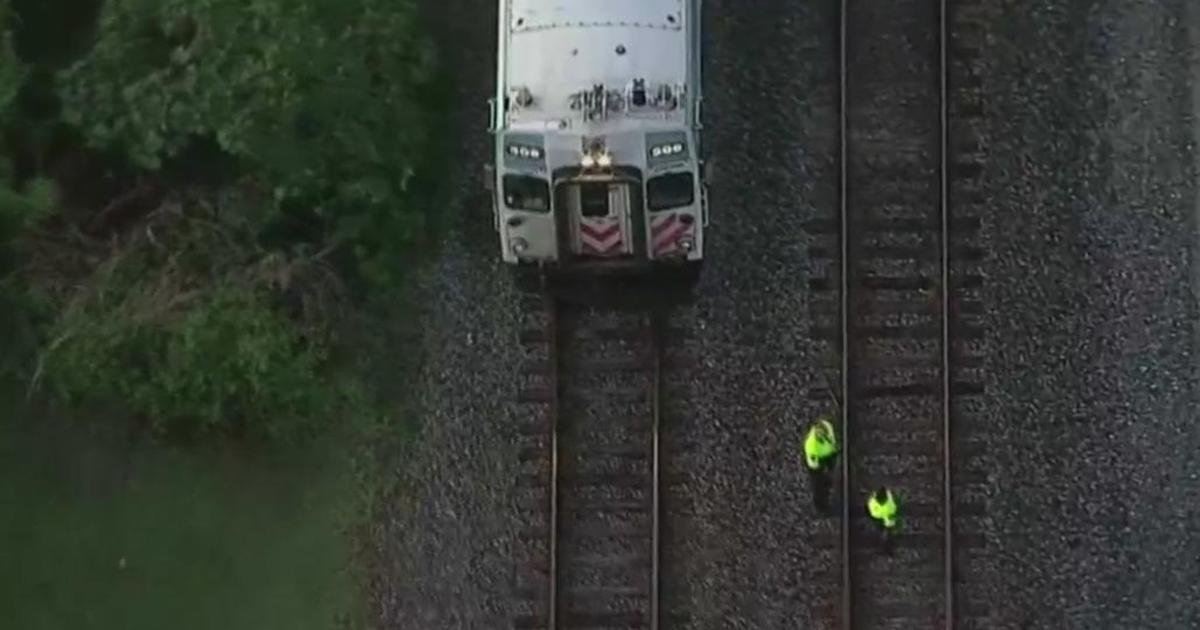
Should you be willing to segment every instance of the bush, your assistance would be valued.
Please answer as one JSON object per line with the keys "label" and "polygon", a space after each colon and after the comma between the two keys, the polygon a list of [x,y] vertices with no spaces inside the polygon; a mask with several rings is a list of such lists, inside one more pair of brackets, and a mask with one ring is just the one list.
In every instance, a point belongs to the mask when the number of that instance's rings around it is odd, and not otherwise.
{"label": "bush", "polygon": [[[22,375],[71,401],[133,410],[160,435],[242,434],[276,438],[302,436],[333,420],[367,418],[369,405],[353,369],[333,364],[334,328],[346,299],[342,272],[353,271],[376,287],[393,285],[398,261],[423,226],[422,210],[413,201],[414,172],[429,142],[422,93],[433,67],[431,49],[419,33],[411,0],[104,0],[96,19],[94,44],[87,50],[30,62],[29,68],[17,62],[0,33],[0,129],[0,177],[0,249],[17,273],[0,268],[0,310],[21,314],[20,335],[30,340]],[[235,172],[233,178],[204,178],[216,163]],[[12,156],[20,166],[22,185],[13,182]],[[42,23],[56,12],[36,4]],[[22,41],[43,41],[24,30]],[[10,5],[0,2],[0,21]],[[204,180],[204,190],[186,189]]]}
{"label": "bush", "polygon": [[249,433],[272,437],[293,437],[316,427],[334,410],[334,397],[319,375],[321,353],[304,347],[292,329],[255,292],[229,287],[218,287],[189,306],[178,320],[142,326],[122,318],[120,303],[63,323],[60,342],[49,355],[45,369],[61,392],[74,399],[118,404],[150,417],[156,433],[191,435],[218,432]]}
{"label": "bush", "polygon": [[13,49],[8,25],[11,19],[10,10],[8,3],[0,3],[0,246],[9,243],[15,235],[14,231],[32,222],[44,210],[50,190],[45,181],[37,183],[31,195],[24,195],[15,190],[9,147],[5,144],[6,130],[15,115],[15,102],[29,72],[27,67],[18,60]]}
{"label": "bush", "polygon": [[54,182],[46,178],[36,178],[27,183],[22,191],[16,190],[12,179],[4,169],[0,167],[0,242],[7,243],[13,241],[40,220],[51,214],[57,205],[57,190]]}
{"label": "bush", "polygon": [[[7,125],[11,112],[11,106],[17,96],[28,73],[28,69],[17,60],[5,36],[4,31],[0,30],[0,125]],[[1,14],[0,19],[4,19]]]}
{"label": "bush", "polygon": [[[363,403],[356,389],[327,380],[326,350],[330,342],[326,323],[339,300],[336,279],[318,262],[255,250],[236,205],[217,209],[194,201],[186,213],[180,205],[169,205],[156,212],[143,230],[110,245],[86,242],[43,246],[34,259],[42,264],[30,269],[44,298],[55,305],[58,315],[45,334],[50,341],[42,354],[35,384],[44,380],[59,395],[75,403],[114,406],[141,414],[157,434],[170,436],[233,435],[280,439],[307,436],[338,417],[358,413]],[[73,280],[71,269],[95,269]],[[88,268],[87,261],[101,261]]]}
{"label": "bush", "polygon": [[324,225],[328,241],[353,245],[348,249],[364,268],[373,268],[409,243],[423,222],[418,211],[404,203],[414,168],[427,140],[418,99],[433,62],[429,45],[417,35],[413,5],[405,0],[107,0],[101,12],[96,47],[60,79],[65,116],[97,147],[118,150],[151,171],[182,152],[195,138],[213,138],[224,151],[247,164],[249,174],[267,185],[277,204],[300,199]]}
{"label": "bush", "polygon": [[7,173],[0,172],[0,332],[0,377],[20,377],[36,352],[39,341],[36,323],[44,308],[27,292],[26,279],[16,272],[21,266],[20,241],[28,236],[35,224],[53,211],[57,202],[57,189],[51,180],[38,178],[30,181],[22,191],[15,190]]}
{"label": "bush", "polygon": [[26,293],[23,281],[15,272],[21,262],[16,248],[17,244],[39,220],[46,217],[55,207],[58,195],[54,183],[49,179],[35,178],[19,188],[15,179],[5,132],[15,118],[17,97],[29,73],[28,67],[19,61],[14,53],[8,28],[12,18],[9,3],[0,3],[0,331],[0,376],[10,377],[19,374],[36,351],[37,337],[33,322],[39,307]]}

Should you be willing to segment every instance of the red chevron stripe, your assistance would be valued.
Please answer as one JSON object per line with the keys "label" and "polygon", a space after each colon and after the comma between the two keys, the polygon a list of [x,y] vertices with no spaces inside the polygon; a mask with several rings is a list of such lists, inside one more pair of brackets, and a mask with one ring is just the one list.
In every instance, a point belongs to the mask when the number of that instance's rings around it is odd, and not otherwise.
{"label": "red chevron stripe", "polygon": [[675,251],[678,247],[677,243],[677,239],[689,231],[688,226],[678,226],[678,229],[670,232],[662,238],[656,238],[654,242],[654,252],[655,256],[661,255]]}
{"label": "red chevron stripe", "polygon": [[612,219],[602,219],[591,223],[581,221],[579,225],[579,236],[583,252],[595,255],[608,255],[615,254],[617,249],[622,245],[622,235],[619,222]]}
{"label": "red chevron stripe", "polygon": [[661,247],[676,241],[683,235],[689,231],[688,226],[677,225],[675,229],[671,230],[660,235],[654,239],[654,243],[655,247]]}
{"label": "red chevron stripe", "polygon": [[652,239],[657,242],[665,238],[676,238],[681,232],[692,231],[694,226],[686,224],[681,221],[672,221],[670,222],[664,222],[660,229],[652,229]]}
{"label": "red chevron stripe", "polygon": [[611,253],[619,246],[621,242],[620,240],[616,240],[606,246],[597,244],[587,241],[582,241],[582,248],[584,252],[599,255],[603,255]]}
{"label": "red chevron stripe", "polygon": [[581,241],[583,245],[591,248],[597,251],[608,251],[620,245],[622,241],[620,239],[616,239],[606,242],[602,242],[584,239],[586,240]]}
{"label": "red chevron stripe", "polygon": [[657,217],[652,220],[651,228],[652,234],[655,238],[664,230],[668,229],[677,223],[677,215],[673,213],[663,217]]}
{"label": "red chevron stripe", "polygon": [[580,223],[580,230],[582,234],[601,240],[608,238],[612,233],[619,232],[620,226],[616,223],[612,223],[605,226],[595,226],[584,223]]}

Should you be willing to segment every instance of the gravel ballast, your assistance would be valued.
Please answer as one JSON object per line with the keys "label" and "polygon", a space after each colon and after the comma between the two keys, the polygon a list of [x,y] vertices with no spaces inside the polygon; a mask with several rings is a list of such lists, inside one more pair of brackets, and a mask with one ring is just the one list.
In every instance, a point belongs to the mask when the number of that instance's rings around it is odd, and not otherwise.
{"label": "gravel ballast", "polygon": [[1040,2],[1038,10],[1008,9],[988,62],[988,94],[994,128],[988,166],[995,207],[985,223],[991,257],[986,287],[992,348],[987,399],[996,427],[993,513],[1003,578],[993,588],[1003,628],[1189,628],[1200,622],[1200,541],[1193,525],[1200,475],[1195,354],[1196,298],[1187,283],[1196,239],[1191,94],[1186,1],[1111,0],[1104,2]]}
{"label": "gravel ballast", "polygon": [[497,260],[489,205],[479,177],[491,141],[486,133],[487,99],[494,87],[494,51],[496,3],[477,0],[446,0],[426,5],[448,69],[455,73],[450,135],[454,144],[445,211],[452,219],[437,261],[417,274],[413,291],[418,308],[407,315],[423,333],[418,356],[395,356],[398,367],[420,357],[418,375],[409,378],[398,368],[394,388],[407,391],[421,428],[418,437],[396,458],[396,497],[375,533],[380,563],[371,594],[381,628],[491,630],[506,627],[513,605],[512,549],[518,525],[514,503],[518,458],[513,434],[516,381],[518,299]]}
{"label": "gravel ballast", "polygon": [[[987,481],[989,568],[962,587],[967,596],[992,602],[996,628],[1185,628],[1197,625],[1200,544],[1188,519],[1200,504],[1195,359],[1197,310],[1189,269],[1197,240],[1186,17],[1186,0],[1110,0],[1062,10],[1005,9],[985,57],[989,128],[986,174],[992,205],[983,222],[987,361],[984,417],[993,418]],[[807,222],[833,216],[836,200],[836,5],[831,2],[756,3],[706,0],[706,145],[717,158],[706,268],[691,303],[672,322],[692,333],[671,351],[683,365],[668,376],[672,487],[666,504],[677,511],[665,551],[667,612],[688,616],[672,628],[822,628],[837,587],[836,521],[814,515],[798,449],[804,424],[828,407],[808,391],[825,384],[811,332]],[[373,593],[381,628],[508,629],[514,604],[518,453],[521,303],[498,259],[487,199],[479,185],[479,166],[489,155],[486,100],[494,86],[495,1],[445,0],[430,7],[459,85],[453,116],[457,140],[449,206],[454,222],[438,261],[418,278],[423,362],[416,380],[395,385],[410,390],[422,423],[421,435],[400,460],[398,496],[378,531],[380,567]]]}

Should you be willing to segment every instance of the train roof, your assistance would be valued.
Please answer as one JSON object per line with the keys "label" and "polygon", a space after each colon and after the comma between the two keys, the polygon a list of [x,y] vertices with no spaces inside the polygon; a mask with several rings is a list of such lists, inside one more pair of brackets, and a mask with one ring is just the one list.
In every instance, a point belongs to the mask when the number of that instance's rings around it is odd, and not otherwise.
{"label": "train roof", "polygon": [[[501,60],[502,89],[508,94],[525,87],[533,101],[508,111],[508,124],[513,128],[563,127],[560,121],[579,119],[579,111],[571,106],[572,98],[601,84],[608,90],[624,91],[633,79],[644,79],[645,89],[652,92],[660,85],[674,86],[676,95],[688,79],[689,0],[509,0]],[[656,112],[653,118],[660,120],[684,117],[684,106],[679,106]]]}

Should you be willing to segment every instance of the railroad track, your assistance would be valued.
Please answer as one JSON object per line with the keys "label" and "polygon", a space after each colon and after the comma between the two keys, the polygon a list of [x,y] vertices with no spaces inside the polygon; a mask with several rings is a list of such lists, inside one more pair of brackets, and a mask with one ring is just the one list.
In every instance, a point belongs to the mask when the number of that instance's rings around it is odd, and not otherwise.
{"label": "railroad track", "polygon": [[522,460],[526,473],[523,483],[522,511],[528,520],[521,539],[526,551],[518,568],[519,608],[512,627],[521,629],[626,628],[660,628],[660,461],[661,317],[642,312],[578,307],[545,296],[539,315],[540,327],[521,333],[530,382],[520,397],[537,408],[539,417],[527,424]]}
{"label": "railroad track", "polygon": [[[840,201],[836,216],[811,225],[819,241],[813,246],[815,310],[826,315],[813,329],[814,339],[828,346],[838,378],[809,393],[814,400],[838,399],[843,447],[840,475],[838,600],[825,608],[827,626],[844,630],[987,627],[987,607],[980,601],[960,598],[961,568],[984,543],[976,528],[959,528],[964,521],[976,522],[985,515],[976,493],[984,459],[973,435],[983,362],[977,348],[984,333],[976,318],[982,314],[980,220],[973,196],[982,174],[980,142],[973,130],[982,111],[971,60],[982,33],[965,1],[948,13],[946,0],[899,0],[882,4],[843,0],[840,41]],[[881,537],[865,510],[868,493],[884,485],[897,494],[901,508],[901,529],[890,555],[883,552]]]}

